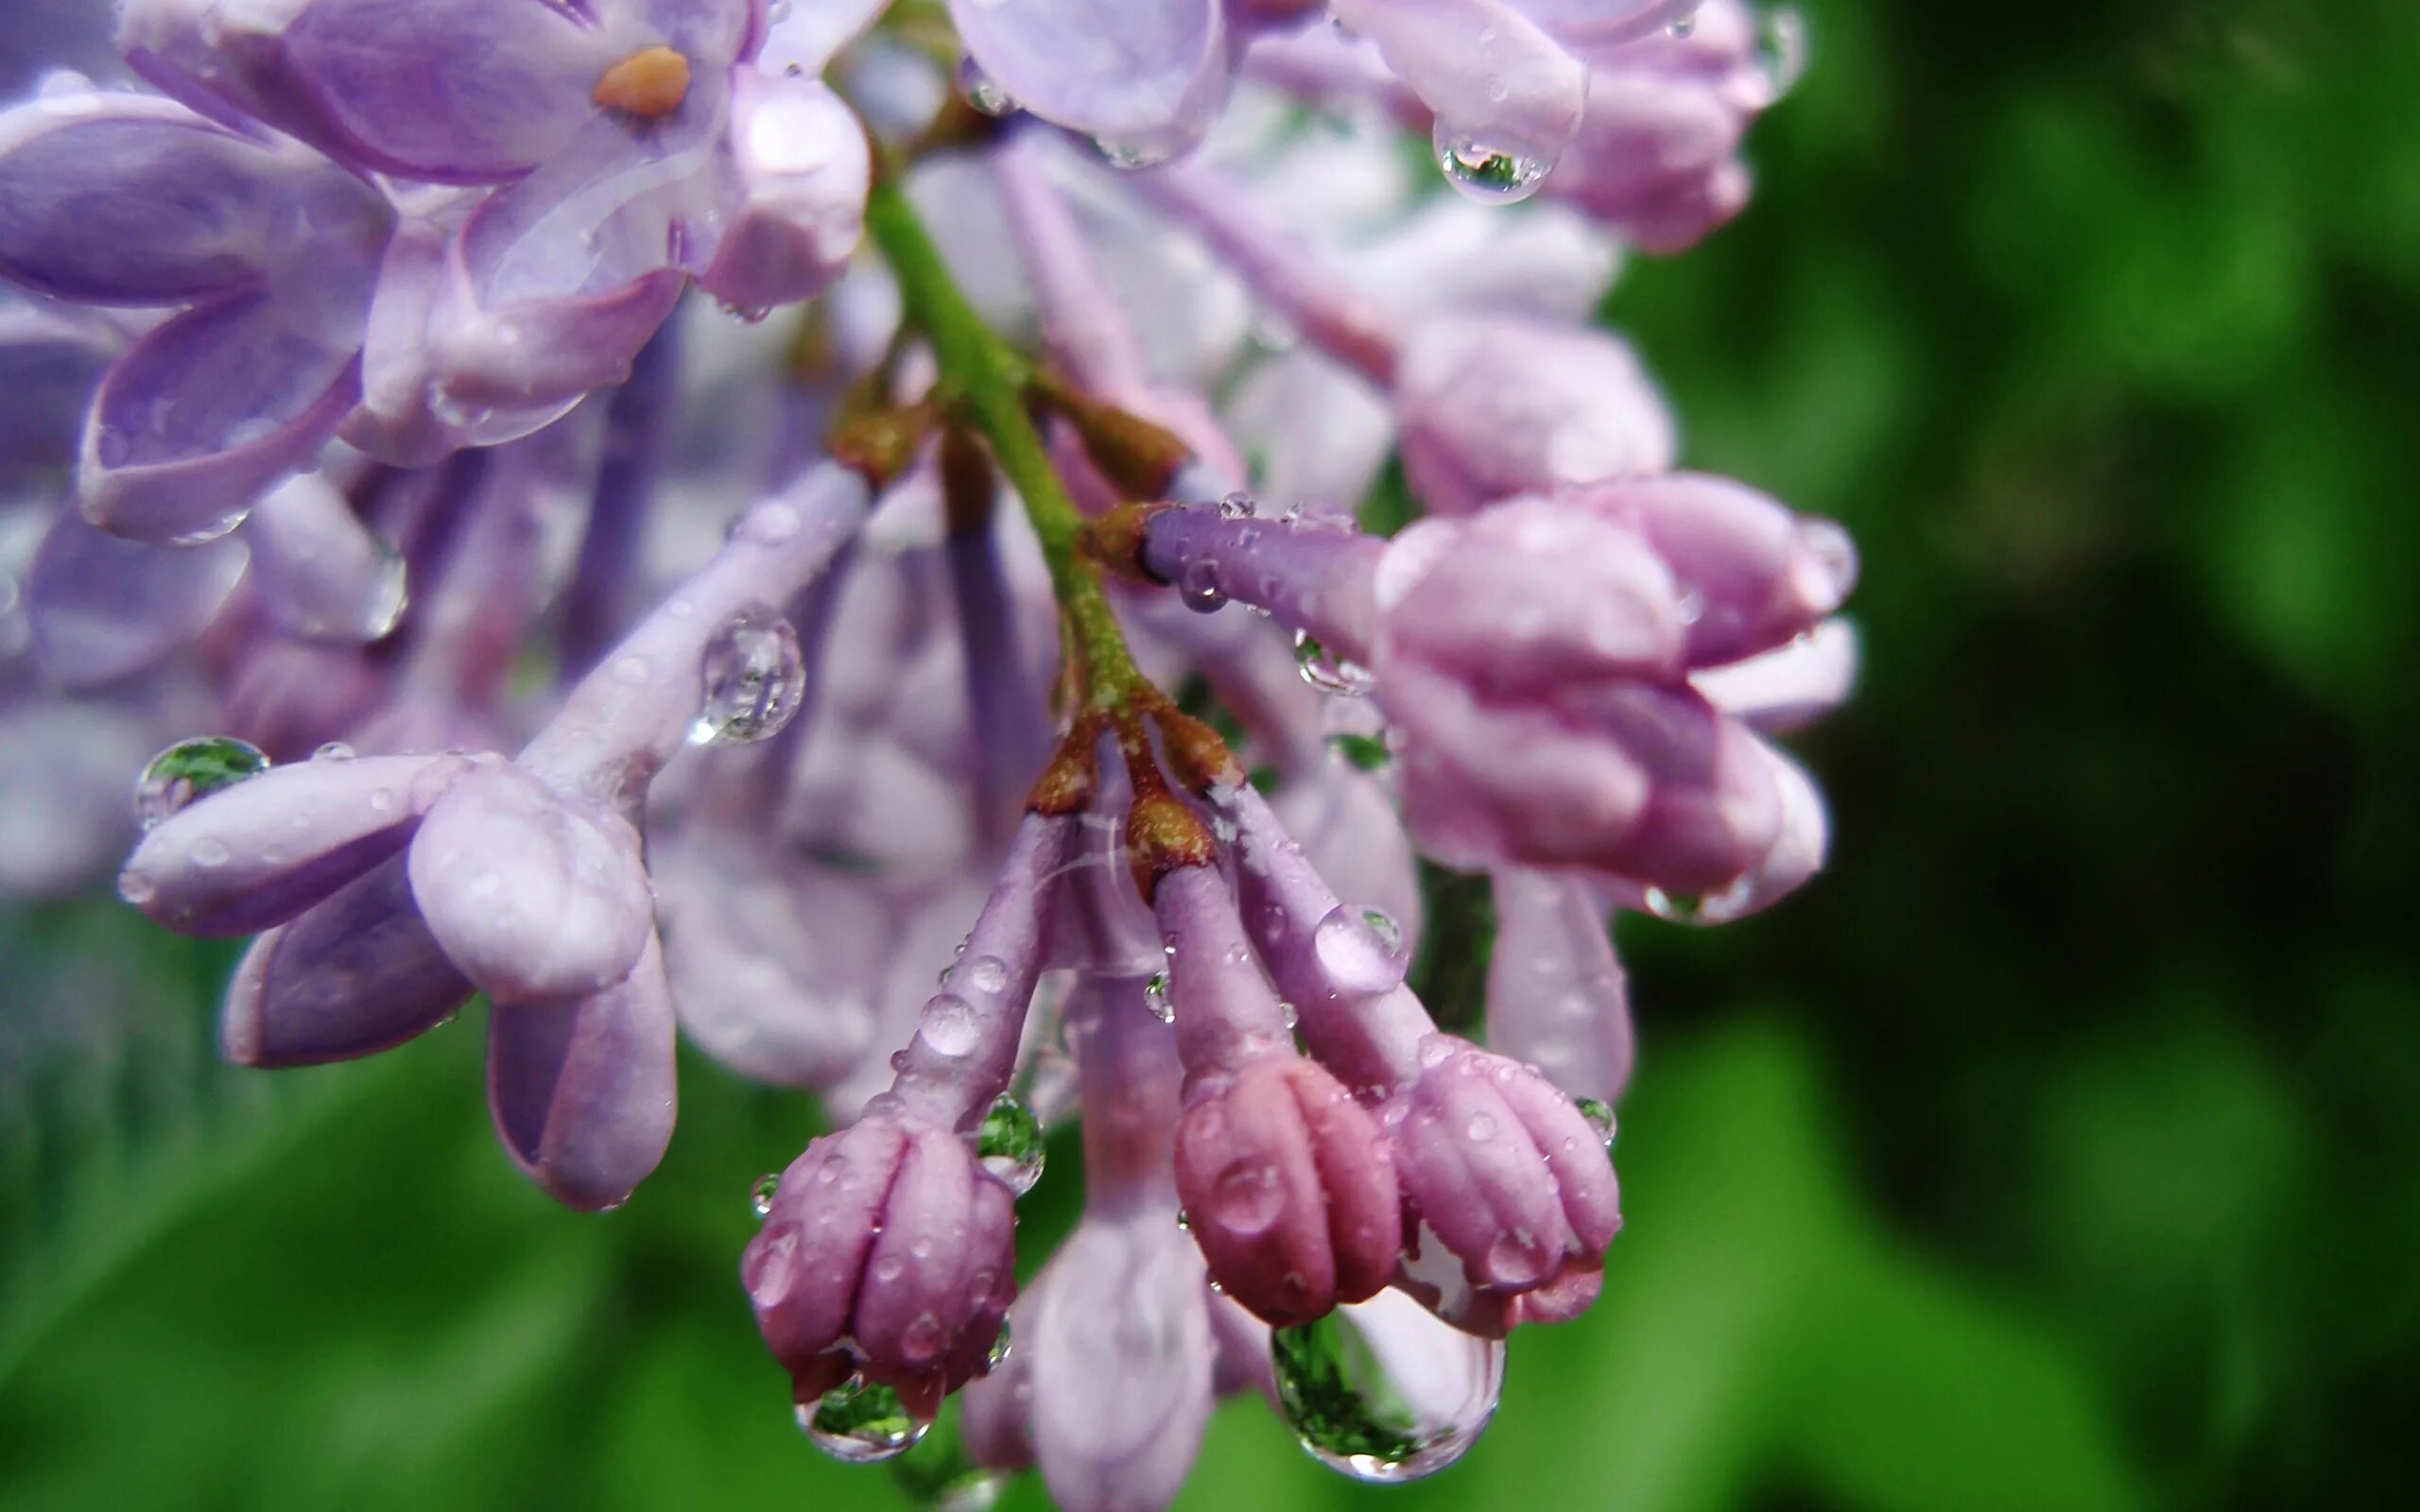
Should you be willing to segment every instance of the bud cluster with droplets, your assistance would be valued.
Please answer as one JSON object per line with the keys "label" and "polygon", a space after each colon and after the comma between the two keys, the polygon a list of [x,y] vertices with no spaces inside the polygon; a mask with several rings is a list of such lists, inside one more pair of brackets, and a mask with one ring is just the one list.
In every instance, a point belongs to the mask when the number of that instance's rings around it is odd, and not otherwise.
{"label": "bud cluster with droplets", "polygon": [[[1220,1396],[1259,1393],[1322,1464],[1374,1483],[1431,1474],[1469,1450],[1495,1409],[1513,1333],[1585,1311],[1622,1218],[1609,1152],[1634,1035],[1610,921],[1622,910],[1712,925],[1774,903],[1819,869],[1828,836],[1821,795],[1772,738],[1841,701],[1855,676],[1847,537],[1743,485],[1682,471],[1675,424],[1635,353],[1592,320],[1623,250],[1676,252],[1742,209],[1741,136],[1796,73],[1796,19],[1737,0],[953,0],[935,8],[614,0],[587,26],[437,0],[401,18],[325,0],[241,14],[196,0],[125,6],[126,77],[56,79],[0,123],[0,276],[37,297],[0,304],[0,357],[46,374],[68,422],[0,433],[5,523],[0,683],[28,732],[123,726],[105,820],[43,831],[121,854],[120,897],[170,929],[250,940],[224,999],[221,1044],[239,1064],[292,1069],[380,1053],[486,1002],[489,1106],[512,1165],[569,1207],[617,1209],[657,1167],[674,1128],[680,1037],[743,1074],[820,1095],[833,1129],[755,1185],[740,1280],[809,1440],[944,1507],[977,1508],[1030,1468],[1065,1507],[1150,1507],[1175,1498]],[[1486,876],[1498,919],[1479,1033],[1446,1033],[1421,996],[1422,858]],[[1020,1290],[1015,1204],[1043,1178],[1046,1129],[1076,1125],[1086,1148],[1082,1220]],[[329,81],[367,38],[444,86],[404,112]],[[1353,515],[1394,458],[1416,518],[1387,534]],[[0,883],[91,867],[64,839],[34,868],[0,853]],[[226,355],[299,368],[219,395]],[[96,247],[96,223],[149,226],[144,246]],[[1401,149],[1425,135],[1448,193]]]}

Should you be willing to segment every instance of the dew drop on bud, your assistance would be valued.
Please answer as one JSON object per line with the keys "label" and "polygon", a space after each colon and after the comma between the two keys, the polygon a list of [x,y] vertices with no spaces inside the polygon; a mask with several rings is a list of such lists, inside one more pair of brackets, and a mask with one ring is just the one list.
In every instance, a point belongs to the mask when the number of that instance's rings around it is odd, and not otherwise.
{"label": "dew drop on bud", "polygon": [[756,607],[733,617],[707,641],[700,662],[705,699],[687,739],[695,746],[748,744],[768,738],[781,731],[800,711],[806,688],[804,662],[796,633],[787,621],[772,611]]}
{"label": "dew drop on bud", "polygon": [[1363,1303],[1348,1305],[1311,1324],[1273,1331],[1271,1349],[1282,1415],[1305,1451],[1332,1469],[1365,1483],[1403,1482],[1432,1474],[1458,1460],[1477,1439],[1495,1410],[1501,1388],[1504,1344],[1459,1332],[1403,1294],[1391,1288]]}
{"label": "dew drop on bud", "polygon": [[1660,887],[1649,887],[1644,894],[1643,900],[1648,911],[1656,918],[1674,923],[1696,923],[1703,920],[1703,901],[1695,895],[1668,891]]}
{"label": "dew drop on bud", "polygon": [[854,1379],[798,1407],[799,1424],[817,1447],[834,1459],[850,1464],[872,1464],[894,1459],[908,1452],[923,1437],[930,1425],[910,1416],[892,1388]]}
{"label": "dew drop on bud", "polygon": [[1114,168],[1123,171],[1137,171],[1153,167],[1167,161],[1173,154],[1172,149],[1154,145],[1115,141],[1108,138],[1096,138],[1093,144],[1102,160]]}
{"label": "dew drop on bud", "polygon": [[348,744],[338,741],[332,741],[316,747],[312,760],[334,762],[353,760],[356,753],[354,748]]}
{"label": "dew drop on bud", "polygon": [[1610,1155],[1616,1140],[1616,1124],[1614,1112],[1610,1105],[1600,1099],[1582,1097],[1574,1100],[1575,1108],[1597,1133],[1599,1139]]}
{"label": "dew drop on bud", "polygon": [[1201,613],[1214,612],[1225,606],[1229,597],[1217,586],[1214,573],[1204,564],[1195,564],[1183,569],[1176,586],[1181,602],[1188,609]]}
{"label": "dew drop on bud", "polygon": [[997,994],[1008,985],[1009,971],[1006,964],[995,956],[985,955],[977,957],[968,964],[968,984],[977,991],[987,994]]}
{"label": "dew drop on bud", "polygon": [[1146,986],[1146,1004],[1152,1015],[1163,1023],[1173,1023],[1175,1013],[1171,993],[1171,981],[1167,971],[1155,971]]}
{"label": "dew drop on bud", "polygon": [[1219,503],[1219,513],[1222,519],[1235,520],[1253,518],[1256,511],[1256,503],[1250,493],[1240,490],[1226,493]]}
{"label": "dew drop on bud", "polygon": [[1509,204],[1528,198],[1541,187],[1552,166],[1552,161],[1499,150],[1477,141],[1440,119],[1433,134],[1436,161],[1448,180],[1464,197],[1484,204]]}
{"label": "dew drop on bud", "polygon": [[1030,1191],[1043,1176],[1046,1156],[1044,1136],[1039,1121],[1027,1106],[1011,1095],[997,1098],[986,1114],[977,1135],[977,1149],[984,1168],[1020,1196]]}
{"label": "dew drop on bud", "polygon": [[1694,34],[1698,20],[1698,7],[1692,4],[1674,15],[1666,27],[1668,35],[1676,39],[1685,39]]}
{"label": "dew drop on bud", "polygon": [[1806,23],[1797,7],[1784,4],[1766,10],[1759,18],[1757,32],[1757,60],[1772,101],[1777,101],[1793,90],[1805,72],[1807,54]]}
{"label": "dew drop on bud", "polygon": [[936,1055],[952,1059],[967,1056],[977,1048],[982,1037],[982,1019],[974,1005],[957,994],[944,992],[934,996],[923,1007],[916,1038]]}
{"label": "dew drop on bud", "polygon": [[1381,993],[1401,985],[1407,973],[1400,929],[1385,912],[1344,904],[1330,910],[1316,926],[1313,936],[1314,953],[1326,978],[1338,990],[1358,994]]}
{"label": "dew drop on bud", "polygon": [[975,59],[968,57],[961,60],[957,71],[957,86],[959,94],[972,108],[985,116],[999,118],[1011,114],[1017,108],[1014,100],[982,68]]}
{"label": "dew drop on bud", "polygon": [[1392,751],[1384,736],[1358,732],[1335,733],[1328,738],[1330,746],[1357,768],[1365,772],[1378,771],[1392,761]]}
{"label": "dew drop on bud", "polygon": [[779,1174],[767,1174],[759,1178],[751,1190],[751,1210],[759,1220],[769,1216],[781,1181]]}
{"label": "dew drop on bud", "polygon": [[172,745],[154,757],[140,775],[134,796],[135,816],[144,829],[149,830],[199,799],[264,773],[272,765],[268,756],[257,747],[231,736],[196,738]]}
{"label": "dew drop on bud", "polygon": [[1315,637],[1298,630],[1295,640],[1295,654],[1298,670],[1305,682],[1321,692],[1346,696],[1360,696],[1372,692],[1375,680],[1367,669],[1349,660],[1334,656]]}
{"label": "dew drop on bud", "polygon": [[1013,1349],[1012,1329],[1010,1320],[1003,1316],[998,1332],[987,1354],[985,1368],[987,1372],[996,1369],[1008,1361]]}

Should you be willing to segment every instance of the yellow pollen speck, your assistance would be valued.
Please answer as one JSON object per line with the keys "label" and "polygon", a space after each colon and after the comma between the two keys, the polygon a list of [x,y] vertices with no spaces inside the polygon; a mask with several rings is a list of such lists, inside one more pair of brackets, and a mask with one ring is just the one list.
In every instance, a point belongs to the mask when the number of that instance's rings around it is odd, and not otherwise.
{"label": "yellow pollen speck", "polygon": [[643,49],[609,66],[599,77],[592,96],[596,105],[648,120],[659,119],[677,110],[686,97],[691,78],[688,60],[680,52],[660,43]]}

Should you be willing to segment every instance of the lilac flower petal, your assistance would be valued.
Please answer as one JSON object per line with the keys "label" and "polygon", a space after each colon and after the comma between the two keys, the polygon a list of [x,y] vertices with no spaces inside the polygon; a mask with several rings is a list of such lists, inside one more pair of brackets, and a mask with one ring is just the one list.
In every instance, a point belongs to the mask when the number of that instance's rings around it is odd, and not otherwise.
{"label": "lilac flower petal", "polygon": [[653,938],[651,898],[630,821],[596,805],[560,798],[527,771],[499,762],[461,777],[430,811],[408,853],[413,890],[429,926],[457,966],[501,1004],[568,1000],[601,991],[628,977]]}
{"label": "lilac flower petal", "polygon": [[0,114],[0,275],[43,293],[80,302],[142,305],[181,303],[228,292],[260,278],[282,218],[336,172],[322,163],[316,169],[258,141],[234,134],[164,100],[130,94],[95,93],[38,100]]}
{"label": "lilac flower petal", "polygon": [[700,279],[700,287],[733,308],[753,313],[812,298],[838,283],[863,237],[865,203],[872,172],[871,149],[862,125],[835,93],[816,79],[743,76],[735,82],[730,142],[743,198],[725,232],[715,262]]}
{"label": "lilac flower petal", "polygon": [[1121,1512],[1166,1506],[1174,1500],[1195,1460],[1211,1412],[1214,1349],[1201,1257],[1165,1211],[1154,1211],[1121,1221],[1085,1220],[1048,1265],[1052,1286],[1025,1316],[1016,1349],[1031,1356],[1030,1430],[1035,1452],[1054,1503],[1069,1512]]}
{"label": "lilac flower petal", "polygon": [[1516,317],[1466,317],[1427,321],[1415,329],[1397,371],[1397,399],[1406,475],[1412,490],[1433,512],[1467,514],[1517,493],[1560,484],[1667,472],[1675,461],[1677,442],[1671,416],[1627,342],[1604,331],[1553,325]]}
{"label": "lilac flower petal", "polygon": [[659,1163],[671,1137],[676,1113],[675,1020],[660,955],[651,935],[628,977],[584,998],[562,1002],[498,1005],[490,1013],[489,1098],[495,1125],[515,1163],[552,1196],[571,1207],[594,1211],[617,1207]]}
{"label": "lilac flower petal", "polygon": [[36,657],[45,678],[63,687],[76,688],[109,681],[147,667],[194,637],[214,620],[245,572],[249,553],[239,541],[221,541],[187,549],[148,546],[104,532],[70,509],[50,528],[36,555],[25,587]]}
{"label": "lilac flower petal", "polygon": [[1467,1048],[1428,1068],[1405,1097],[1403,1115],[1393,1125],[1395,1160],[1408,1199],[1478,1285],[1506,1292],[1524,1291],[1549,1278],[1573,1239],[1553,1173],[1530,1130],[1508,1104],[1491,1057]]}
{"label": "lilac flower petal", "polygon": [[771,1211],[742,1257],[741,1277],[769,1349],[803,1383],[822,1369],[822,1357],[837,1347],[849,1326],[862,1272],[907,1147],[907,1135],[892,1122],[874,1118],[814,1141],[783,1174]]}
{"label": "lilac flower petal", "polygon": [[891,0],[821,0],[820,4],[783,6],[772,21],[756,60],[758,67],[767,74],[802,77],[819,77],[843,47],[875,25]]}
{"label": "lilac flower petal", "polygon": [[83,445],[79,480],[86,515],[105,529],[152,543],[185,544],[224,534],[273,481],[308,464],[358,398],[359,377],[354,334],[304,303],[249,290],[197,307],[149,333],[113,368],[99,390]]}
{"label": "lilac flower petal", "polygon": [[268,610],[283,629],[301,639],[360,642],[377,640],[392,628],[405,609],[404,558],[362,523],[342,492],[323,474],[295,476],[268,492],[247,519],[243,539],[251,550],[251,580]]}
{"label": "lilac flower petal", "polygon": [[154,826],[136,848],[119,880],[120,894],[150,917],[182,933],[210,936],[248,935],[287,921],[397,853],[419,819],[470,766],[466,759],[449,756],[374,756],[351,759],[319,759],[283,765],[197,801]]}
{"label": "lilac flower petal", "polygon": [[1843,704],[1854,689],[1858,671],[1859,646],[1855,627],[1849,621],[1835,616],[1778,649],[1747,660],[1692,674],[1691,684],[1717,707],[1759,732],[1777,733],[1801,728]]}
{"label": "lilac flower petal", "polygon": [[1563,709],[1631,755],[1651,778],[1648,801],[1618,836],[1577,834],[1561,857],[1641,881],[1673,895],[1697,895],[1727,887],[1769,852],[1780,833],[1784,816],[1779,776],[1764,747],[1746,729],[1686,691],[1636,684],[1564,690],[1556,700]]}
{"label": "lilac flower petal", "polygon": [[1383,783],[1331,751],[1313,772],[1292,776],[1269,801],[1302,847],[1308,863],[1340,898],[1385,914],[1400,936],[1395,953],[1409,960],[1417,951],[1423,929],[1423,904],[1416,859],[1395,802]]}
{"label": "lilac flower petal", "polygon": [[1552,163],[1572,139],[1582,121],[1586,87],[1584,68],[1514,5],[1499,0],[1337,0],[1331,9],[1338,21],[1375,44],[1392,71],[1403,78],[1438,117],[1442,133],[1501,153]]}
{"label": "lilac flower petal", "polygon": [[1615,1103],[1625,1087],[1634,1060],[1634,1037],[1626,978],[1615,953],[1606,913],[1578,878],[1507,867],[1493,873],[1497,930],[1487,979],[1487,1023],[1489,1047],[1512,1059],[1535,1065],[1565,1092]]}
{"label": "lilac flower petal", "polygon": [[949,1131],[922,1127],[911,1132],[871,1249],[852,1322],[852,1335],[870,1365],[904,1387],[949,1373],[949,1365],[971,1331],[982,1331],[977,1350],[988,1351],[1013,1290],[1012,1198],[1007,1188],[978,1166],[965,1139]]}
{"label": "lilac flower petal", "polygon": [[475,990],[453,966],[430,936],[413,902],[404,861],[392,858],[296,919],[263,935],[248,949],[230,985],[221,1019],[221,1045],[231,1062],[252,1067],[289,1067],[349,1059],[388,1049],[448,1020]]}
{"label": "lilac flower petal", "polygon": [[556,151],[596,112],[590,99],[602,71],[616,60],[616,40],[563,8],[538,0],[311,0],[281,33],[279,81],[290,89],[288,121],[340,160],[410,179],[455,183],[499,181],[523,174]]}
{"label": "lilac flower petal", "polygon": [[1120,0],[951,0],[950,9],[963,45],[995,86],[1019,105],[1046,120],[1111,146],[1156,157],[1189,146],[1203,134],[1226,94],[1230,43],[1219,0],[1163,0],[1142,5]]}

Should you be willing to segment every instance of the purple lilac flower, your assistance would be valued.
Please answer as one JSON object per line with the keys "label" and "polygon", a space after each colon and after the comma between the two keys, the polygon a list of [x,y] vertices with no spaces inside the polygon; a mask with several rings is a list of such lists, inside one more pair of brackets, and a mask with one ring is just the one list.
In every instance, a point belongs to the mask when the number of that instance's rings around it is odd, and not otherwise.
{"label": "purple lilac flower", "polygon": [[[939,11],[730,0],[130,0],[117,41],[154,95],[60,77],[1,117],[0,369],[28,399],[0,419],[0,889],[56,891],[129,826],[73,776],[147,764],[121,896],[171,929],[251,939],[223,1003],[222,1048],[243,1065],[295,1068],[382,1052],[486,999],[491,1114],[510,1162],[570,1207],[614,1208],[655,1169],[673,1130],[678,1035],[745,1076],[818,1093],[835,1125],[758,1192],[739,1279],[806,1435],[852,1462],[904,1453],[961,1392],[963,1441],[987,1474],[1037,1469],[1061,1505],[1125,1512],[1176,1497],[1219,1396],[1260,1392],[1322,1462],[1371,1481],[1430,1474],[1466,1451],[1494,1411],[1511,1334],[1586,1309],[1622,1221],[1610,1135],[1638,1038],[1609,921],[1622,910],[1714,924],[1776,902],[1823,866],[1829,822],[1814,780],[1770,740],[1842,702],[1856,675],[1847,537],[1738,483],[1680,471],[1680,430],[1635,352],[1590,321],[1628,246],[1675,251],[1741,208],[1740,137],[1789,72],[1745,5],[1650,0],[954,0],[955,74],[925,55]],[[1488,873],[1499,919],[1481,1041],[1444,1032],[1419,987],[1423,859]],[[1087,1165],[1082,1221],[1019,1296],[1015,1202],[1042,1175],[1042,1126],[1080,1120]],[[1392,455],[1424,518],[1385,541],[1351,514]],[[114,79],[46,9],[0,26],[0,41]],[[1463,196],[1425,196],[1395,131],[1419,130]]]}

